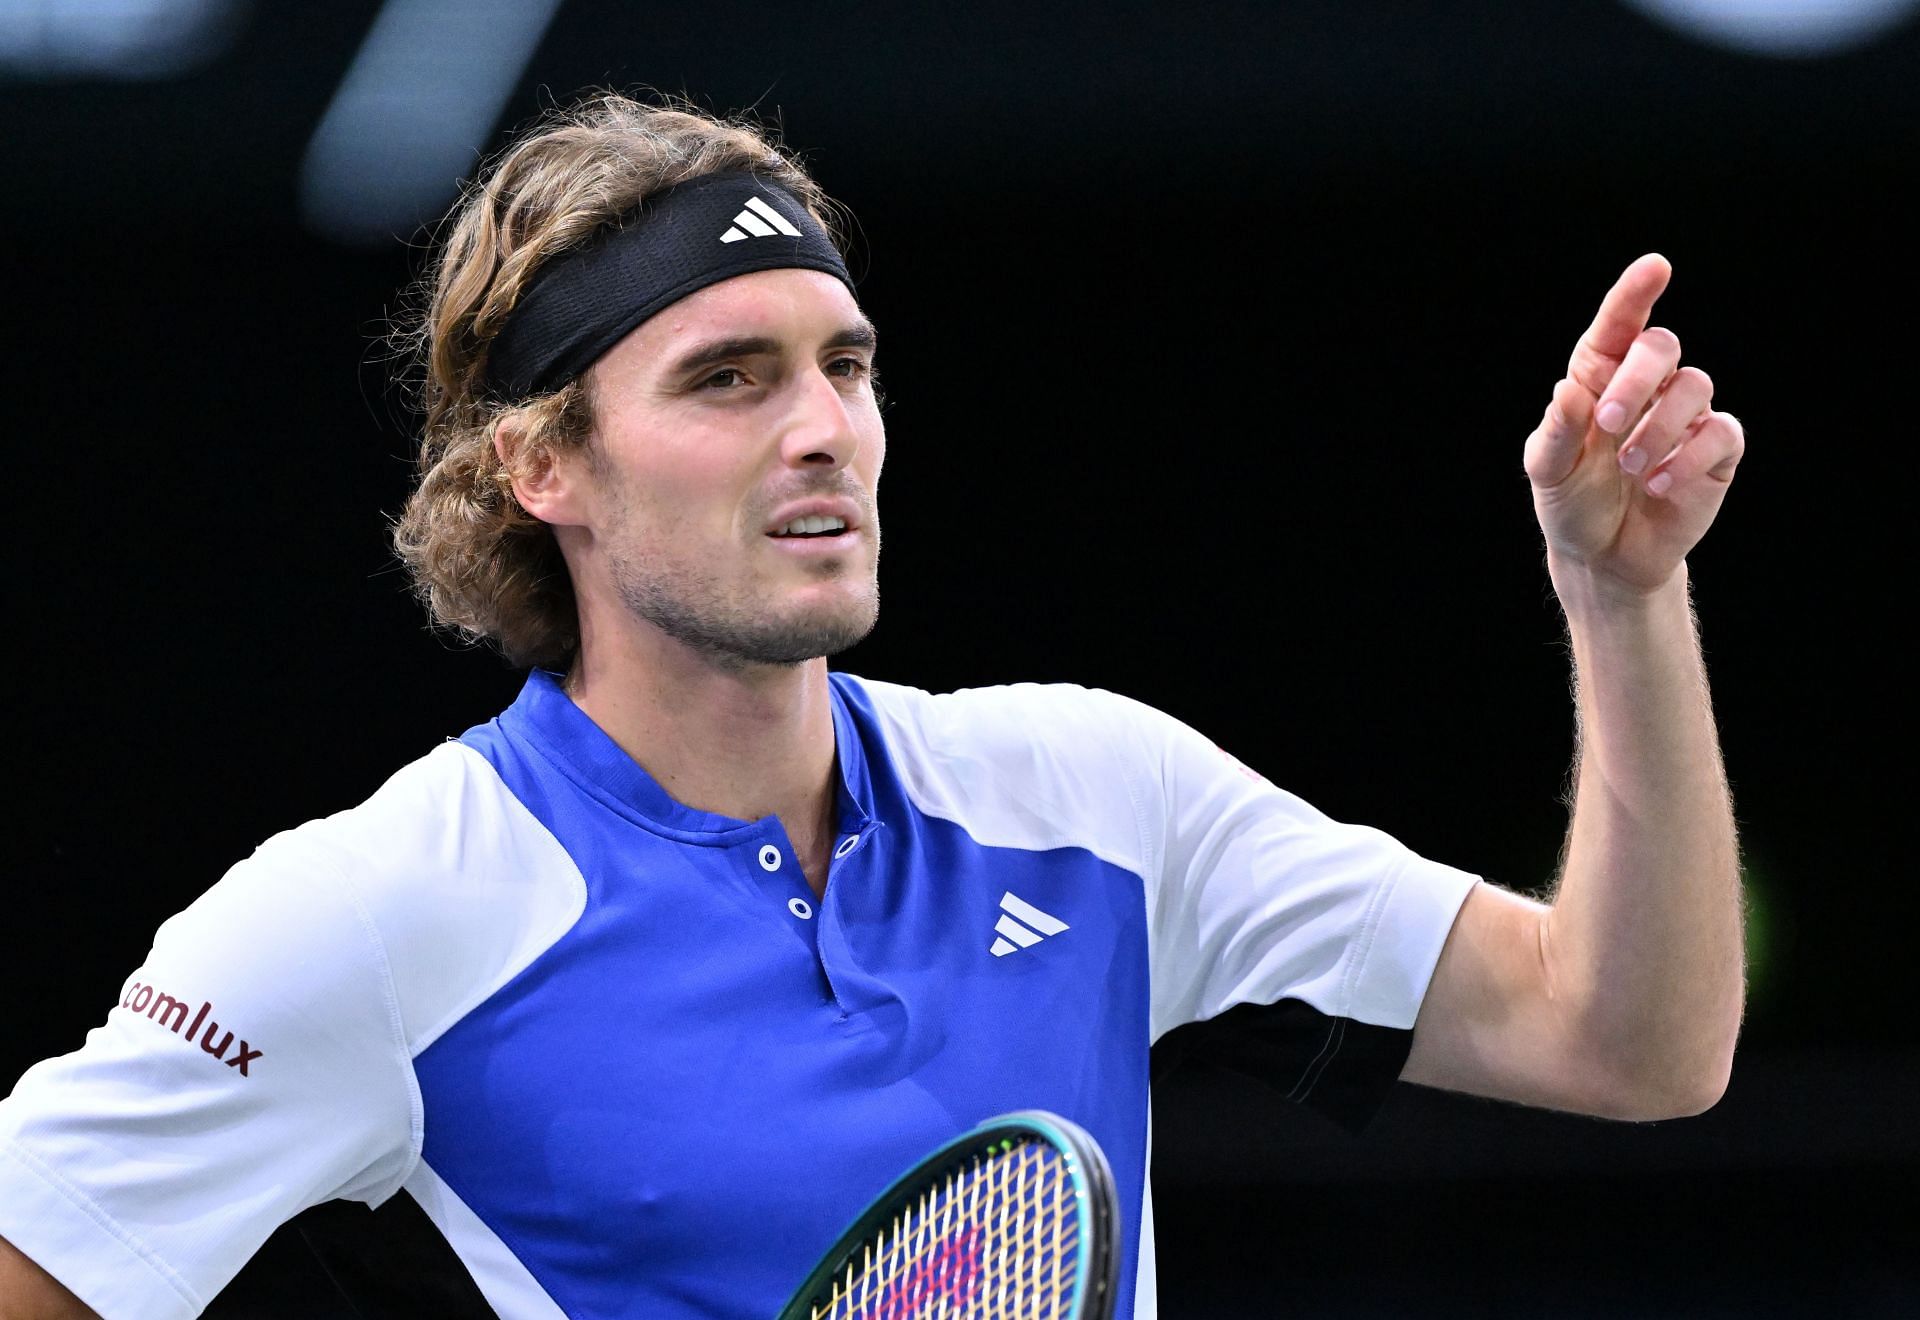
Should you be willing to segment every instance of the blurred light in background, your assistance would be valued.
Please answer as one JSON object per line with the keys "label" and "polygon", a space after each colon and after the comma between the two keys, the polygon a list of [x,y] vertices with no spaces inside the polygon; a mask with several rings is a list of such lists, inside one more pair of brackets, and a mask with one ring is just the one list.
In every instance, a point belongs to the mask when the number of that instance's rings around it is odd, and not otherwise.
{"label": "blurred light in background", "polygon": [[182,75],[208,63],[231,45],[241,24],[244,0],[0,0],[0,72],[34,78],[100,78],[122,80],[152,80]]}
{"label": "blurred light in background", "polygon": [[1744,903],[1743,912],[1750,1016],[1766,1008],[1775,987],[1775,972],[1779,956],[1791,942],[1791,931],[1779,922],[1775,878],[1770,866],[1755,854],[1750,841],[1742,839],[1741,875]]}
{"label": "blurred light in background", "polygon": [[472,171],[477,155],[523,73],[561,0],[386,0],[309,144],[300,175],[300,206],[307,225],[320,235],[348,244],[386,243],[410,235],[420,224],[436,217],[454,197],[458,179]]}
{"label": "blurred light in background", "polygon": [[1839,54],[1871,42],[1913,14],[1920,0],[1625,0],[1626,5],[1705,43],[1752,54],[1796,58]]}

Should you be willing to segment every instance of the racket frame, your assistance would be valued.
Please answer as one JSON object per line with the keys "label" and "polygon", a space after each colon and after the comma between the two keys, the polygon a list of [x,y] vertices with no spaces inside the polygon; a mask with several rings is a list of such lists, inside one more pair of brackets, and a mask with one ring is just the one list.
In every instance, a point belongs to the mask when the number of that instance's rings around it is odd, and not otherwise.
{"label": "racket frame", "polygon": [[1104,1152],[1085,1129],[1058,1114],[1040,1110],[1023,1110],[993,1117],[945,1143],[898,1177],[848,1226],[780,1312],[777,1320],[812,1320],[816,1308],[830,1302],[834,1282],[843,1275],[855,1254],[881,1229],[930,1188],[1003,1140],[1015,1137],[1037,1137],[1062,1155],[1074,1180],[1075,1213],[1081,1246],[1075,1268],[1075,1315],[1083,1320],[1105,1320],[1110,1316],[1117,1286],[1119,1215],[1114,1179]]}

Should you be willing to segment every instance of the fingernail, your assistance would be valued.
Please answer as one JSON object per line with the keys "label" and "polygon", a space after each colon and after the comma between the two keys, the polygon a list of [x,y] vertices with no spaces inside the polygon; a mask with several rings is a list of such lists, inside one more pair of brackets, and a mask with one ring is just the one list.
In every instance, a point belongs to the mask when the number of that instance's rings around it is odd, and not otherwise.
{"label": "fingernail", "polygon": [[1661,472],[1656,474],[1646,483],[1649,493],[1655,496],[1663,495],[1672,485],[1673,479],[1669,472]]}
{"label": "fingernail", "polygon": [[1611,433],[1618,433],[1626,418],[1626,409],[1617,401],[1610,401],[1600,406],[1596,414],[1596,421],[1602,430]]}
{"label": "fingernail", "polygon": [[1630,474],[1637,474],[1643,470],[1647,463],[1646,451],[1634,447],[1621,450],[1619,457],[1619,466],[1626,472]]}

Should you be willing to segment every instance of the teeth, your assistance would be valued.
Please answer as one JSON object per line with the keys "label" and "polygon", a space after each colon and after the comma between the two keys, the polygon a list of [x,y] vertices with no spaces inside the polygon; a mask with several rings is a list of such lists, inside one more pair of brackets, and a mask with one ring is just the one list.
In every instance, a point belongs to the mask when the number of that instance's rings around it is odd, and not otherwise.
{"label": "teeth", "polygon": [[846,529],[846,520],[833,516],[809,515],[793,519],[779,531],[777,535],[815,534],[828,531],[841,531]]}

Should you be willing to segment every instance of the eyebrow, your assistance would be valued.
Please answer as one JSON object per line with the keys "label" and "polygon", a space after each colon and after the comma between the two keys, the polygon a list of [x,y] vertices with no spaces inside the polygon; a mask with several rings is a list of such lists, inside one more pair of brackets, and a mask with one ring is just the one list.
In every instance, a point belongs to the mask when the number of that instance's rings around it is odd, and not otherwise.
{"label": "eyebrow", "polygon": [[[779,340],[764,336],[745,336],[710,341],[697,345],[677,360],[670,369],[672,376],[690,373],[726,359],[779,353],[783,346]],[[871,322],[863,320],[845,326],[828,339],[823,348],[861,348],[872,350],[877,347],[877,333]]]}

